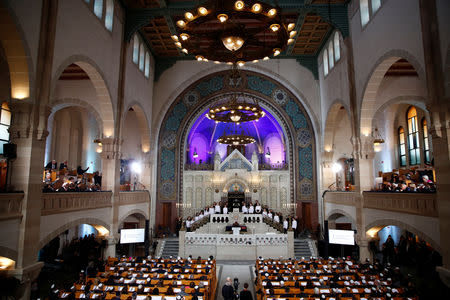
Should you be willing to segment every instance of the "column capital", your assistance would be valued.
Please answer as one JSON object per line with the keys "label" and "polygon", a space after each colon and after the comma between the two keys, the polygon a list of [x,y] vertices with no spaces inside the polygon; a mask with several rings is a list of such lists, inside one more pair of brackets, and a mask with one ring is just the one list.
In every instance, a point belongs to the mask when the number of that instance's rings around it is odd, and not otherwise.
{"label": "column capital", "polygon": [[100,139],[102,146],[101,158],[104,159],[120,159],[122,154],[120,150],[121,150],[121,146],[123,142],[123,140],[118,138],[106,137]]}
{"label": "column capital", "polygon": [[28,101],[13,99],[10,104],[10,108],[13,115],[12,121],[9,130],[10,135],[12,140],[16,139],[25,138],[25,139],[30,137],[32,121],[32,115],[34,104],[30,101]]}

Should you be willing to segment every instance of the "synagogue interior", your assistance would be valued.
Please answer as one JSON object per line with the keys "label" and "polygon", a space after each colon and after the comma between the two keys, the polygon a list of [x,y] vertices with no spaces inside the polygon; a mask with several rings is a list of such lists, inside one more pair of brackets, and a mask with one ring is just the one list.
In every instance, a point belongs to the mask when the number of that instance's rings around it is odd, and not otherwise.
{"label": "synagogue interior", "polygon": [[450,0],[0,0],[0,298],[8,299],[132,299],[165,300],[382,299],[450,299],[450,17]]}

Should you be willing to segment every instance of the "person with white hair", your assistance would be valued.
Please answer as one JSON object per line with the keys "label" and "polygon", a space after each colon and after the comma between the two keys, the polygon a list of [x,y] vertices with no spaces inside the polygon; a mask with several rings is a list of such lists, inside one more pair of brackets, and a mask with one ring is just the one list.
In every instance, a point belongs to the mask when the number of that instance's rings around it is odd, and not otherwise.
{"label": "person with white hair", "polygon": [[232,300],[235,298],[233,286],[232,288],[232,281],[230,277],[227,277],[224,285],[222,288],[222,295],[224,299],[225,300]]}

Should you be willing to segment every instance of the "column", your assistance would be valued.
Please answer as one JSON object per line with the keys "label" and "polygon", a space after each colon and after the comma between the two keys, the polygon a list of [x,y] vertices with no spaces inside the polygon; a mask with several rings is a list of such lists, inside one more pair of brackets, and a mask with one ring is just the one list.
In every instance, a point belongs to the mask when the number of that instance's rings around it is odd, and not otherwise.
{"label": "column", "polygon": [[436,0],[419,0],[421,16],[422,36],[427,84],[428,95],[430,99],[430,105],[427,107],[430,112],[431,120],[430,132],[432,137],[433,151],[435,169],[437,180],[437,202],[439,215],[440,233],[441,254],[443,258],[443,267],[437,268],[442,280],[450,287],[450,239],[448,238],[450,235],[450,159],[449,140],[450,132],[448,116],[446,113],[450,108],[449,99],[445,97],[444,76],[444,72],[442,68],[442,55],[440,49],[441,42],[440,40],[438,18],[437,13]]}
{"label": "column", "polygon": [[104,254],[104,259],[106,259],[109,257],[115,257],[116,253],[116,243],[120,240],[116,239],[110,232],[110,236],[106,237],[107,246],[106,246]]}

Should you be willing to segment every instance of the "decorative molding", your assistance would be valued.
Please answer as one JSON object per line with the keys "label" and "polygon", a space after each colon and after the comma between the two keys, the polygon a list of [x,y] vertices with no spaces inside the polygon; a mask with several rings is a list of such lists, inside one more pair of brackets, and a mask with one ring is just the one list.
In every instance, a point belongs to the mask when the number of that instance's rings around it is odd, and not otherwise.
{"label": "decorative molding", "polygon": [[392,193],[370,192],[363,192],[364,203],[363,204],[364,208],[368,208],[392,211],[411,214],[432,217],[438,217],[439,215],[437,207],[436,193]]}
{"label": "decorative molding", "polygon": [[119,205],[125,205],[143,203],[150,203],[150,195],[148,191],[133,191],[129,192],[119,192]]}
{"label": "decorative molding", "polygon": [[327,191],[324,196],[324,199],[325,203],[331,203],[343,205],[355,206],[355,196],[356,196],[354,192],[334,192]]}
{"label": "decorative molding", "polygon": [[111,200],[112,192],[86,192],[78,193],[65,192],[61,193],[43,193],[41,199],[41,214],[42,216],[55,214],[66,213],[68,212],[109,207],[113,206],[112,205]]}
{"label": "decorative molding", "polygon": [[22,202],[24,197],[24,193],[0,193],[0,220],[3,220],[17,218],[21,218],[22,216]]}

